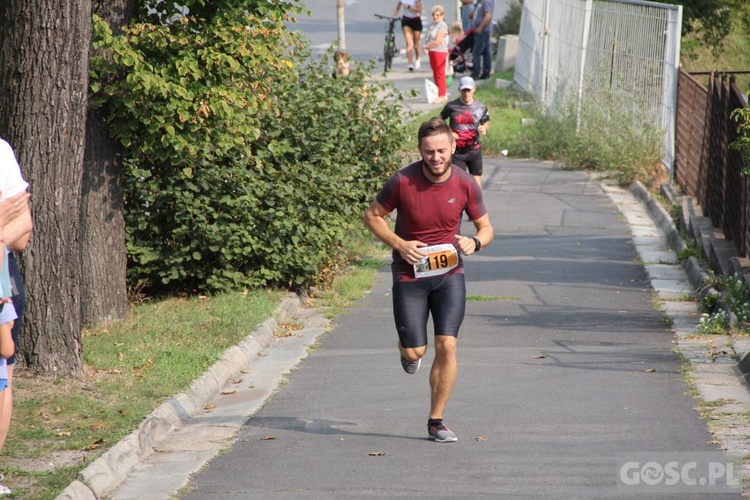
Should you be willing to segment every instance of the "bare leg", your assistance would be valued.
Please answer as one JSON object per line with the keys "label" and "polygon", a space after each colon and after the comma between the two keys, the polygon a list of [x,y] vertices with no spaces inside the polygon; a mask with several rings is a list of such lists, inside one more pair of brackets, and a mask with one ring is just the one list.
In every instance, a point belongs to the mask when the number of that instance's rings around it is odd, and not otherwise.
{"label": "bare leg", "polygon": [[431,397],[431,403],[430,418],[443,418],[443,412],[451,393],[457,376],[457,363],[456,356],[457,338],[446,335],[435,335],[435,359],[433,363],[430,375]]}
{"label": "bare leg", "polygon": [[408,61],[409,66],[413,66],[413,58],[414,42],[413,31],[410,27],[406,26],[402,26],[402,30],[404,37],[406,45],[406,53]]}
{"label": "bare leg", "polygon": [[413,31],[413,44],[416,61],[417,62],[421,61],[420,60],[420,53],[421,55],[420,45],[421,31]]}
{"label": "bare leg", "polygon": [[414,348],[410,348],[402,347],[399,340],[397,345],[403,356],[408,360],[413,362],[418,360],[422,358],[426,352],[427,346],[422,346]]}
{"label": "bare leg", "polygon": [[482,187],[481,176],[479,176],[475,175],[474,177],[478,184],[481,190]]}
{"label": "bare leg", "polygon": [[11,421],[13,403],[12,388],[14,366],[7,366],[8,378],[8,384],[5,390],[4,389],[0,395],[0,453],[2,450],[7,438]]}

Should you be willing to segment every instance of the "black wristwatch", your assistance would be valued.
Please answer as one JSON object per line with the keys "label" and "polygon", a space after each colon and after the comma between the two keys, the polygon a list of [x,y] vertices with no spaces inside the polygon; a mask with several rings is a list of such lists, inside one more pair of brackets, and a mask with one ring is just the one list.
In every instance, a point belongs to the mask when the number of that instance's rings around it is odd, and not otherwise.
{"label": "black wristwatch", "polygon": [[472,237],[475,243],[475,252],[479,252],[481,249],[481,245],[482,247],[481,241],[476,237]]}

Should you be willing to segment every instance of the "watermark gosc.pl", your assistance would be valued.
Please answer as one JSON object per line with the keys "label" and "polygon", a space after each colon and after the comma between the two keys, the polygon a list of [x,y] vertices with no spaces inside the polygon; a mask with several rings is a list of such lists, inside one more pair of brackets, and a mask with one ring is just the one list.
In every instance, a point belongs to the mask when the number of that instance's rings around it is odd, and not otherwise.
{"label": "watermark gosc.pl", "polygon": [[736,493],[741,491],[741,480],[739,468],[741,456],[718,452],[648,453],[644,452],[618,455],[618,489],[638,493]]}

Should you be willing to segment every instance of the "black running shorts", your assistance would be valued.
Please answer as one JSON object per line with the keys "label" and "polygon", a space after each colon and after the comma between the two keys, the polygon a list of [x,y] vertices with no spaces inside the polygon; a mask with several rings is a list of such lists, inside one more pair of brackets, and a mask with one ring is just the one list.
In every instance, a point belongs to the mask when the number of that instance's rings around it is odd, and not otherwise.
{"label": "black running shorts", "polygon": [[432,314],[435,335],[445,335],[457,337],[461,325],[464,318],[466,305],[466,291],[464,274],[458,273],[450,275],[408,282],[395,282],[392,289],[394,317],[399,338],[403,347],[419,347],[427,345],[427,322],[429,314]]}
{"label": "black running shorts", "polygon": [[458,150],[454,153],[452,161],[455,165],[475,176],[481,176],[483,171],[483,162],[482,151],[481,146],[474,149],[470,149],[463,151]]}
{"label": "black running shorts", "polygon": [[423,26],[422,22],[421,17],[407,18],[409,17],[402,17],[401,22],[402,28],[407,27],[411,29],[415,32],[423,32]]}

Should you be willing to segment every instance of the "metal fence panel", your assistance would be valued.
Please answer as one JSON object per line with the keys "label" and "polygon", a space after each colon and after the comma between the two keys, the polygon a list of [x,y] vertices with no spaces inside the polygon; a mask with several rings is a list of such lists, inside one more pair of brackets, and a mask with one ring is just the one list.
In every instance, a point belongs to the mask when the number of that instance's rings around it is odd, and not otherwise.
{"label": "metal fence panel", "polygon": [[516,83],[535,96],[548,109],[556,113],[573,105],[580,113],[581,103],[588,99],[617,98],[618,102],[630,102],[632,119],[642,125],[652,125],[662,132],[662,162],[673,171],[676,99],[682,7],[634,0],[524,0],[518,54],[514,78]]}

